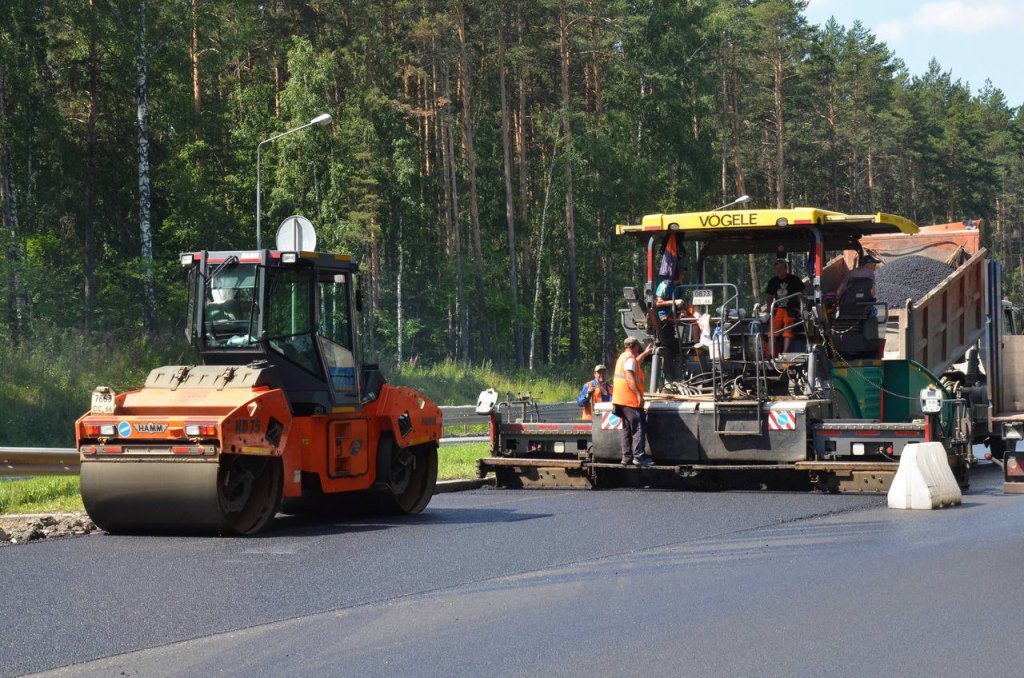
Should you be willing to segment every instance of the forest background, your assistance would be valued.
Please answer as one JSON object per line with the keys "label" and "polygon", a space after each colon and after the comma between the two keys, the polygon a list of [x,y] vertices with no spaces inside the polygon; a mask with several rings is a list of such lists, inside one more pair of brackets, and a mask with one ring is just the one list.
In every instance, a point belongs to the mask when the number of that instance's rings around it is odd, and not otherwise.
{"label": "forest background", "polygon": [[[890,211],[923,224],[983,218],[985,243],[1007,266],[1006,290],[1019,302],[1024,271],[1024,114],[988,81],[975,90],[933,61],[925,74],[911,75],[894,53],[861,24],[809,26],[798,0],[379,0],[371,3],[335,0],[9,0],[0,6],[0,197],[2,201],[0,355],[0,440],[34,438],[20,424],[47,418],[57,400],[71,417],[86,406],[90,378],[128,387],[155,364],[196,360],[184,343],[184,281],[177,254],[202,249],[252,249],[255,244],[256,149],[261,141],[327,112],[333,120],[262,147],[263,242],[287,215],[304,214],[317,226],[321,250],[352,252],[366,271],[362,348],[387,366],[483,365],[583,378],[592,364],[615,359],[621,288],[642,279],[637,241],[614,237],[614,227],[649,213],[706,210],[748,193],[753,207],[808,205],[855,213]],[[721,272],[748,296],[768,279],[770,262],[736,257]]]}

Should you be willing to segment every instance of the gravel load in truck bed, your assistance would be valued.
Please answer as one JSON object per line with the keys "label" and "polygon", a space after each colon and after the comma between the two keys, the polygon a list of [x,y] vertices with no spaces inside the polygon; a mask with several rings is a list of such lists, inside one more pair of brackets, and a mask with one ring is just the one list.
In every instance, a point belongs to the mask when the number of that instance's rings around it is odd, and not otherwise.
{"label": "gravel load in truck bed", "polygon": [[907,255],[889,260],[876,268],[876,285],[877,301],[886,303],[891,307],[902,307],[908,298],[917,301],[926,295],[948,276],[952,273],[953,269],[944,263],[927,257],[916,255]]}

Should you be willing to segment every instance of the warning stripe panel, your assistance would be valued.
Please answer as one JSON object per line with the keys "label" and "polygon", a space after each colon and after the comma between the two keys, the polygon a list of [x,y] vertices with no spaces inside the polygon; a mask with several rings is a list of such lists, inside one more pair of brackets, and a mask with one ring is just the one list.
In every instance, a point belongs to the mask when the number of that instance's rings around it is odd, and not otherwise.
{"label": "warning stripe panel", "polygon": [[613,412],[604,412],[601,417],[601,430],[618,430],[623,428],[622,419]]}
{"label": "warning stripe panel", "polygon": [[796,425],[797,419],[795,410],[780,410],[778,411],[770,411],[768,418],[768,430],[796,430]]}

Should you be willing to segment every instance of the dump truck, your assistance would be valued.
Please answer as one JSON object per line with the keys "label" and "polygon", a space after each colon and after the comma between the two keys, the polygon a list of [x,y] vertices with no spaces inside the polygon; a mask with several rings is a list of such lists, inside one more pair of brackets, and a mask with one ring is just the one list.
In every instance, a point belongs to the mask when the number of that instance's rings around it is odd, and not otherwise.
{"label": "dump truck", "polygon": [[427,397],[411,389],[389,385],[376,364],[361,363],[358,339],[358,264],[350,255],[314,252],[315,234],[296,237],[281,227],[276,250],[186,252],[179,259],[188,274],[186,335],[198,350],[202,364],[162,366],[152,370],[142,388],[120,394],[104,386],[93,390],[90,409],[76,423],[83,505],[96,524],[109,532],[201,532],[255,534],[281,509],[295,512],[331,508],[341,500],[403,515],[423,511],[433,494],[437,476],[437,450],[442,428],[441,411]]}
{"label": "dump truck", "polygon": [[[1004,335],[999,264],[989,259],[977,233],[968,228],[919,228],[908,220],[889,214],[852,215],[812,208],[645,215],[640,224],[618,226],[618,235],[646,240],[647,280],[642,288],[625,288],[622,327],[628,335],[656,343],[647,386],[647,447],[656,466],[646,469],[619,466],[621,423],[609,403],[596,404],[589,449],[573,454],[525,454],[509,447],[502,412],[492,412],[492,457],[480,462],[481,472],[495,472],[500,485],[580,487],[613,484],[721,485],[725,479],[743,479],[754,486],[786,479],[830,491],[881,492],[888,488],[907,443],[938,440],[946,447],[952,470],[962,486],[967,486],[972,444],[982,440],[998,450],[1010,427],[1024,425],[1016,409],[1001,407],[999,398],[1014,381],[984,376],[1006,373],[998,367],[1009,353],[1000,340],[1017,341]],[[891,305],[860,291],[838,300],[836,292],[856,258],[868,248],[888,261],[925,252],[931,260],[948,261],[946,275],[920,298],[913,294]],[[741,305],[737,285],[710,276],[723,269],[720,257],[764,254],[783,257],[806,282],[805,291],[760,306]],[[695,312],[682,314],[669,306],[672,348],[666,345],[654,304],[658,246],[690,258],[695,280],[676,286],[673,296]],[[773,320],[781,303],[794,310],[791,326],[779,327]],[[937,416],[921,410],[925,396],[942,401]],[[663,360],[676,361],[666,373],[678,376],[667,384],[661,377]],[[781,352],[781,334],[794,334],[788,352]]]}
{"label": "dump truck", "polygon": [[[889,359],[913,359],[938,375],[955,397],[964,399],[969,407],[971,436],[975,444],[985,444],[993,458],[1001,462],[1006,476],[1006,492],[1024,492],[1024,455],[1017,455],[1017,444],[1024,436],[1024,344],[1019,309],[1003,296],[1001,262],[990,258],[988,251],[982,246],[983,220],[969,220],[923,227],[914,237],[879,235],[863,238],[862,245],[884,261],[879,273],[895,270],[902,262],[932,260],[931,267],[913,264],[902,268],[927,279],[930,271],[938,271],[916,300],[904,292],[916,283],[900,278],[891,290],[884,290],[895,303],[889,305],[884,358]],[[842,275],[852,263],[849,256],[833,261],[825,275],[833,279]],[[945,277],[935,283],[934,277],[946,273]]]}

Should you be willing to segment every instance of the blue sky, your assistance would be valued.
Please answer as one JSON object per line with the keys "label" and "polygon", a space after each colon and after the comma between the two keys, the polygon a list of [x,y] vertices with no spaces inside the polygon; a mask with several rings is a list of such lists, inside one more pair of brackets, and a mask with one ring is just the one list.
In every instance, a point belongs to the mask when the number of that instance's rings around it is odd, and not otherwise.
{"label": "blue sky", "polygon": [[1021,74],[1022,59],[1021,48],[1024,43],[1024,0],[810,0],[805,14],[811,24],[824,24],[831,16],[847,27],[858,19],[903,60],[912,76],[925,72],[930,58],[936,58],[944,71],[951,71],[954,78],[969,83],[975,93],[989,80],[1004,92],[1009,106],[1024,105],[1024,78]]}

